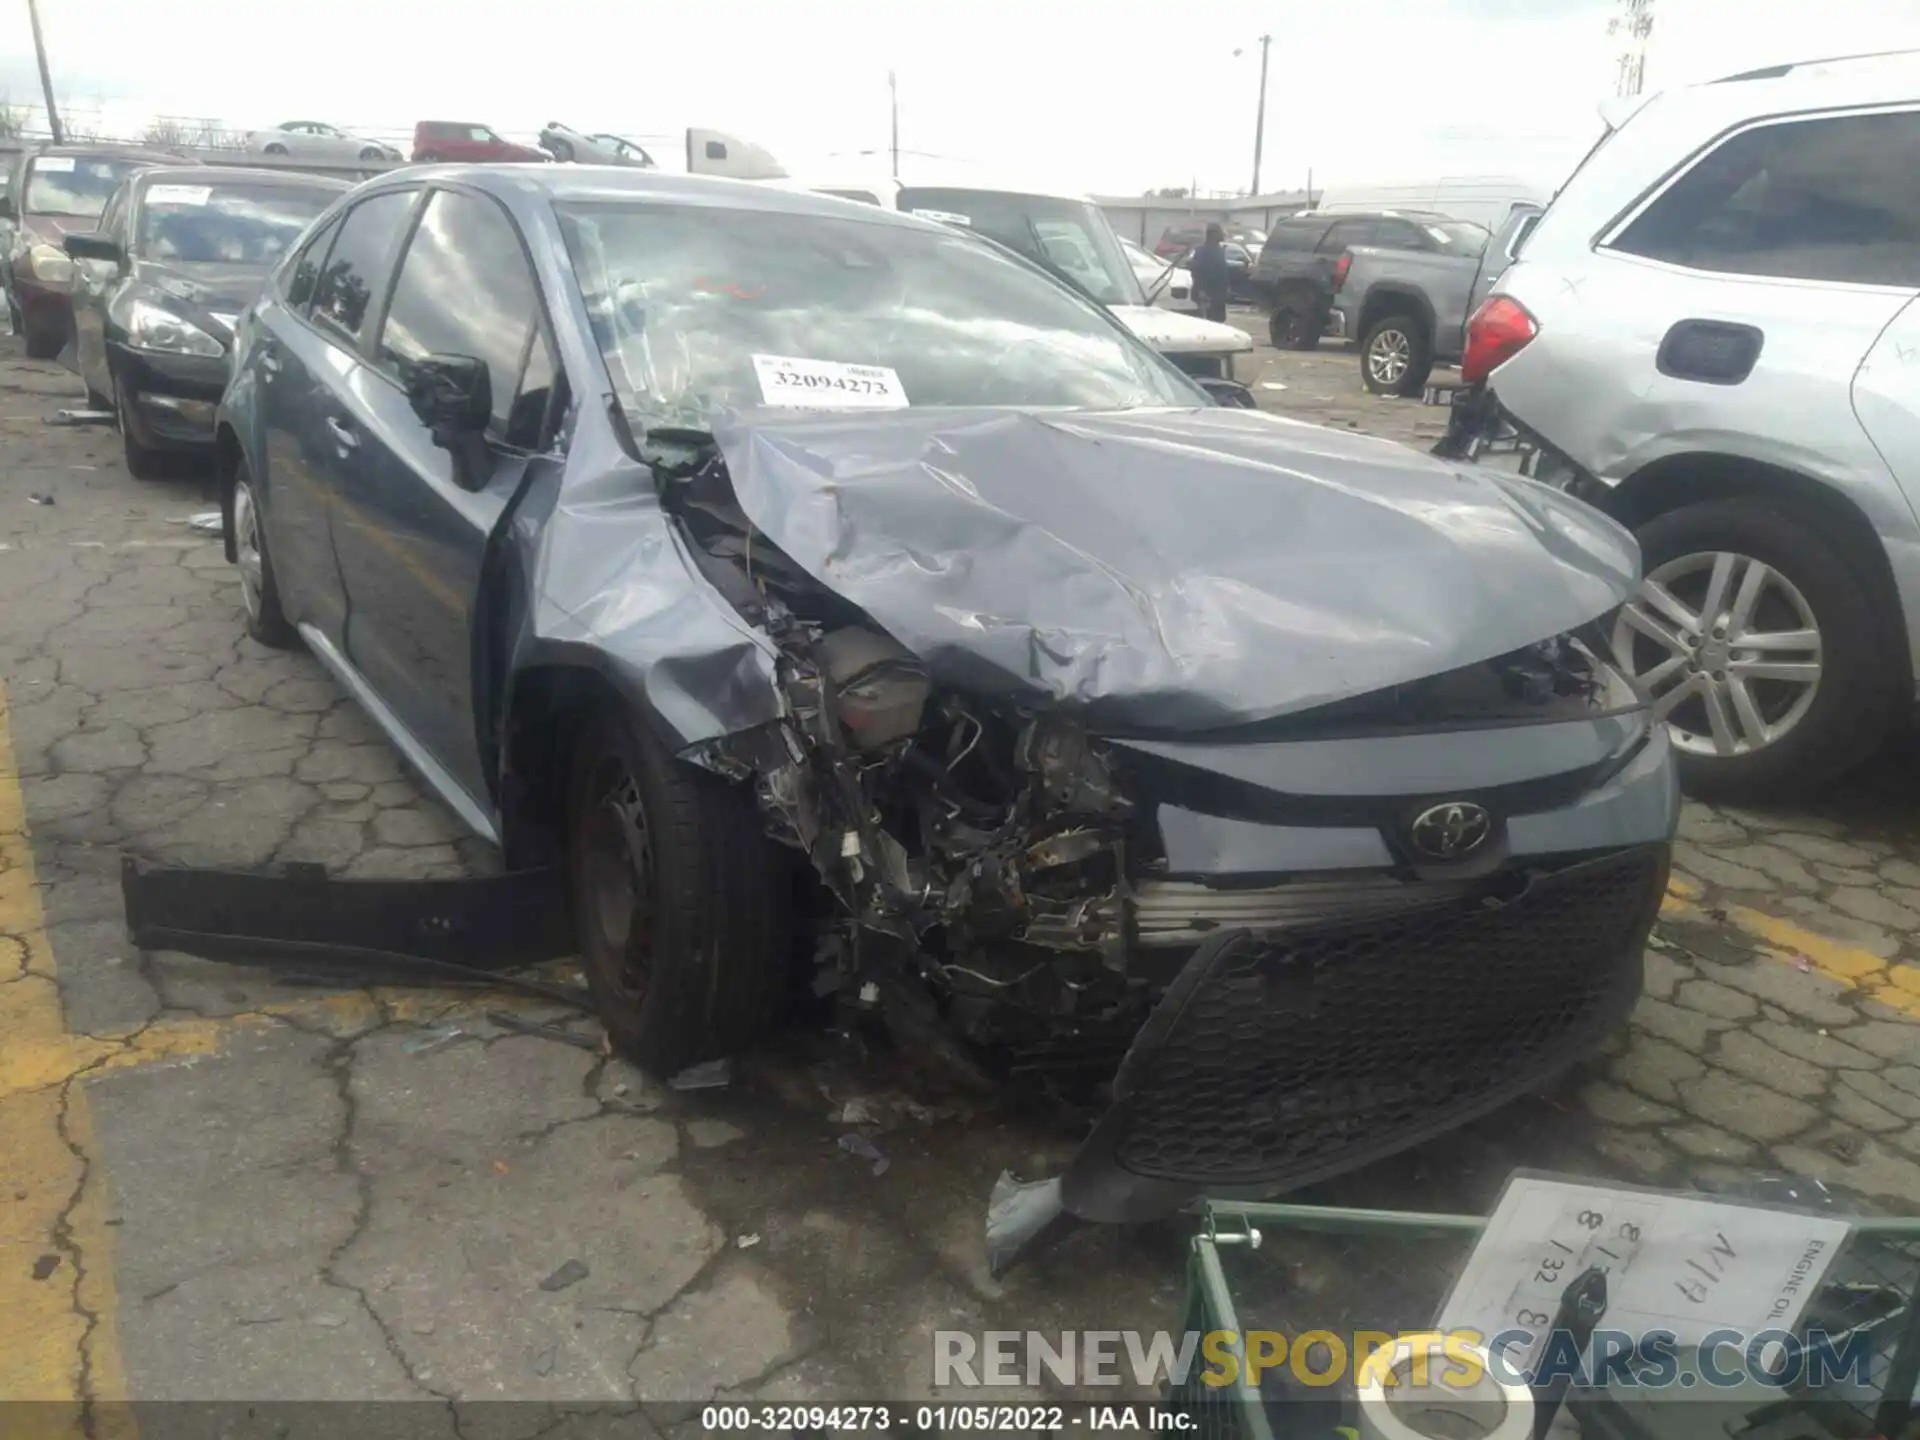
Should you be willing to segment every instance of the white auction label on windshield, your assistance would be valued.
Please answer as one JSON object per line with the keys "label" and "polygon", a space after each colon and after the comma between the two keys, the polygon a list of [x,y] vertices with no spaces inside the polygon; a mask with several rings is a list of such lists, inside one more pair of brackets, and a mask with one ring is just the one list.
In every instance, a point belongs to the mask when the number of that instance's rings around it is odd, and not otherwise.
{"label": "white auction label on windshield", "polygon": [[168,184],[156,184],[149,187],[145,197],[149,205],[163,205],[170,204],[190,206],[204,206],[208,204],[212,187]]}
{"label": "white auction label on windshield", "polygon": [[75,157],[45,156],[37,159],[34,163],[34,169],[40,173],[72,173],[75,169]]}
{"label": "white auction label on windshield", "polygon": [[887,409],[908,407],[909,402],[896,372],[892,368],[860,365],[814,359],[757,354],[752,356],[764,403],[770,406],[813,408]]}

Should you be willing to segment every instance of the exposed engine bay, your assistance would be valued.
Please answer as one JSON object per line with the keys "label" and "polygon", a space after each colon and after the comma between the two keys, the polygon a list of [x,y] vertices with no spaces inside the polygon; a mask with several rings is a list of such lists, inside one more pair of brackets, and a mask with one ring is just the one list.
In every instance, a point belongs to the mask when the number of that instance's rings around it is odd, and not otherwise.
{"label": "exposed engine bay", "polygon": [[[703,746],[700,761],[755,787],[771,835],[806,855],[835,902],[836,920],[819,946],[817,990],[870,1006],[925,1041],[930,1026],[966,1042],[957,1062],[980,1075],[1026,1074],[1072,1094],[1106,1082],[1192,948],[1222,929],[1272,930],[1307,921],[1389,914],[1487,888],[1487,879],[1353,871],[1234,885],[1170,872],[1155,815],[1162,803],[1259,822],[1262,792],[1090,733],[1070,714],[1014,696],[986,699],[937,684],[924,663],[850,602],[823,586],[753,527],[734,496],[723,457],[711,450],[661,470],[663,497],[700,569],[743,616],[775,640],[785,717]],[[1227,744],[1589,716],[1607,702],[1609,676],[1592,633],[1559,637],[1470,667],[1218,735]]]}

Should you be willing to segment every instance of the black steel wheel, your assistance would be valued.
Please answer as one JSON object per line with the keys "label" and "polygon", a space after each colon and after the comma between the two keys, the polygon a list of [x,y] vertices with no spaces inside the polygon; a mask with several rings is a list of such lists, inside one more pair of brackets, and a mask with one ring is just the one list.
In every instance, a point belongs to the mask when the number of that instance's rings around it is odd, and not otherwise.
{"label": "black steel wheel", "polygon": [[596,1006],[614,1044],[650,1073],[662,1076],[748,1047],[765,1031],[781,993],[791,888],[784,857],[764,833],[751,791],[678,760],[630,714],[608,708],[589,721],[575,748],[568,800],[568,872],[579,951]]}

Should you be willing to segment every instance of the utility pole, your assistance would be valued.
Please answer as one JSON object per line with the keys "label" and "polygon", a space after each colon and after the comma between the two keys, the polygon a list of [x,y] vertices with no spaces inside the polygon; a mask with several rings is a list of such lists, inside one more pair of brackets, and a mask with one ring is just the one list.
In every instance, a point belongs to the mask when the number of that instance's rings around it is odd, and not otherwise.
{"label": "utility pole", "polygon": [[57,111],[46,49],[36,0],[27,0],[32,33],[37,59],[49,129],[54,144],[62,143],[64,138]]}
{"label": "utility pole", "polygon": [[889,70],[888,77],[891,118],[891,152],[892,178],[897,181],[899,177],[899,136],[897,82],[895,71]]}
{"label": "utility pole", "polygon": [[1608,22],[1608,35],[1624,35],[1627,47],[1617,58],[1617,94],[1623,98],[1633,98],[1642,92],[1648,40],[1654,24],[1654,0],[1618,0],[1620,13]]}
{"label": "utility pole", "polygon": [[1260,80],[1254,145],[1251,195],[1259,195],[1264,131],[1264,119],[1267,95],[1268,71],[1268,54],[1272,36],[1263,34],[1259,39],[1261,48]]}

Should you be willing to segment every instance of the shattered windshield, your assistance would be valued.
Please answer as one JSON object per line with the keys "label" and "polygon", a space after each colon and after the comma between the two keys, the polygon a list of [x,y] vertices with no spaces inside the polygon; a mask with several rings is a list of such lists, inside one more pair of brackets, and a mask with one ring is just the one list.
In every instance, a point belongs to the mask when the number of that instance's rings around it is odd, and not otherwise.
{"label": "shattered windshield", "polygon": [[707,426],[718,410],[768,405],[1019,406],[1115,409],[1200,406],[1205,396],[1094,306],[1003,252],[968,235],[877,220],[692,206],[579,203],[557,209],[595,336],[622,402],[642,425]]}

